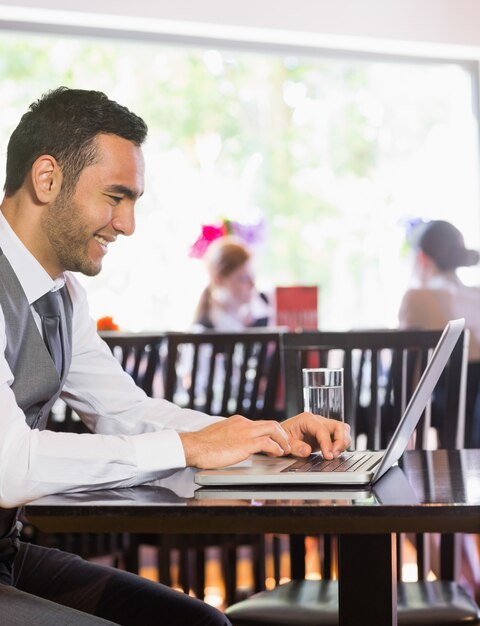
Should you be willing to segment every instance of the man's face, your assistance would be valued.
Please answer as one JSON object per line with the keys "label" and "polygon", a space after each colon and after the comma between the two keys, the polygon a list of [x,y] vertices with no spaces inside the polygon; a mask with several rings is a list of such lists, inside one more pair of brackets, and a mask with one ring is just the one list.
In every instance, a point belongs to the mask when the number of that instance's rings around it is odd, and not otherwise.
{"label": "man's face", "polygon": [[68,193],[62,190],[54,203],[50,205],[42,219],[42,229],[49,243],[48,259],[47,263],[49,272],[53,277],[65,271],[79,271],[91,277],[99,273],[109,244],[114,242],[119,234],[131,235],[135,229],[134,212],[135,202],[144,190],[144,162],[141,149],[129,141],[114,135],[100,135],[95,139],[97,154],[95,163],[85,166],[72,193]]}

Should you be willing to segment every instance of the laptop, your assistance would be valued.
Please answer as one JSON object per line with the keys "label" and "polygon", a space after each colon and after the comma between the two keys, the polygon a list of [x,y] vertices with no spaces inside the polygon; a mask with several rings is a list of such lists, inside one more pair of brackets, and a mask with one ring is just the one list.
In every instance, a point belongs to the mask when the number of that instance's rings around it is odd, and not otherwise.
{"label": "laptop", "polygon": [[318,504],[324,502],[341,506],[352,504],[367,506],[382,504],[396,505],[400,503],[406,505],[418,504],[419,500],[411,485],[402,469],[397,465],[384,474],[381,479],[370,485],[293,485],[289,486],[285,485],[223,485],[197,488],[194,494],[194,499],[205,502],[214,500],[218,504],[218,500],[233,501],[246,501],[254,505],[261,505],[265,503],[288,502],[293,505],[301,503],[314,502]]}
{"label": "laptop", "polygon": [[288,501],[292,504],[313,501],[318,502],[322,500],[332,502],[338,505],[354,503],[366,505],[376,503],[376,498],[369,486],[357,485],[340,485],[336,487],[325,485],[320,489],[314,485],[278,485],[222,485],[197,488],[194,494],[195,499],[201,501],[221,500],[232,501],[239,501],[246,500],[252,503],[263,502]]}
{"label": "laptop", "polygon": [[198,471],[194,477],[196,483],[203,486],[237,485],[369,485],[376,481],[397,462],[407,447],[409,441],[432,394],[436,384],[457,342],[465,324],[464,318],[448,322],[410,400],[386,450],[382,451],[347,451],[332,461],[324,459],[320,452],[313,454],[307,459],[300,459],[292,457],[270,458],[263,455],[254,455],[242,463],[219,469]]}

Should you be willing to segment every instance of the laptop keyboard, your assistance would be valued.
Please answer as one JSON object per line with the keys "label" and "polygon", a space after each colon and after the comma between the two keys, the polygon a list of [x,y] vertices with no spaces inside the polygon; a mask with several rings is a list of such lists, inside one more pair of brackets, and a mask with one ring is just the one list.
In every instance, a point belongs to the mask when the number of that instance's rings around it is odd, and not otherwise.
{"label": "laptop keyboard", "polygon": [[326,460],[320,455],[313,455],[307,459],[301,459],[281,471],[284,472],[353,472],[364,466],[370,460],[372,460],[371,467],[363,468],[365,470],[370,470],[378,464],[378,457],[367,452],[363,453],[353,453],[344,453],[335,459],[331,460]]}

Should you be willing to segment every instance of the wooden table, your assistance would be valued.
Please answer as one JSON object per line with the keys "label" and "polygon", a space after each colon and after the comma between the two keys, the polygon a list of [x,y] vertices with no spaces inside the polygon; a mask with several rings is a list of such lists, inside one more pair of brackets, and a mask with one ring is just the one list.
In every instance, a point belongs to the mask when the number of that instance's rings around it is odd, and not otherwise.
{"label": "wooden table", "polygon": [[[404,455],[399,466],[393,468],[376,483],[370,491],[301,489],[284,491],[271,489],[225,490],[196,489],[193,480],[194,470],[183,470],[148,486],[45,497],[26,505],[26,515],[33,524],[48,532],[156,532],[161,533],[198,532],[305,533],[309,534],[332,533],[339,535],[339,625],[396,625],[396,532],[480,533],[480,450],[455,451],[411,451]],[[375,603],[370,599],[375,589]]]}

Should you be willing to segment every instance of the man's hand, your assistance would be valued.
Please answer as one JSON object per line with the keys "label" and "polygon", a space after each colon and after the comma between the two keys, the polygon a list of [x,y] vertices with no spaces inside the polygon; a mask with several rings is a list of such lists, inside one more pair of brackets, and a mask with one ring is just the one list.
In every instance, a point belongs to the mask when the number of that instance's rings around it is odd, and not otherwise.
{"label": "man's hand", "polygon": [[291,448],[291,454],[297,456],[304,457],[308,456],[312,452],[320,449],[323,455],[327,459],[331,459],[336,457],[350,445],[351,441],[349,425],[337,420],[329,419],[307,412],[305,412],[282,422],[282,426],[288,434]]}
{"label": "man's hand", "polygon": [[206,469],[222,467],[240,462],[252,454],[262,452],[270,456],[282,456],[291,452],[289,438],[280,424],[273,420],[263,420],[253,421],[239,415],[235,415],[227,419],[215,423],[198,431],[179,433],[184,449],[187,466],[191,466]]}
{"label": "man's hand", "polygon": [[256,453],[264,453],[270,456],[284,456],[290,454],[301,457],[308,456],[312,450],[320,449],[326,458],[333,458],[350,445],[349,426],[335,420],[331,420],[308,413],[302,413],[281,423],[271,420],[253,421],[237,415],[213,424],[199,431],[179,433],[184,449],[187,466],[205,469],[217,468],[237,463]]}

